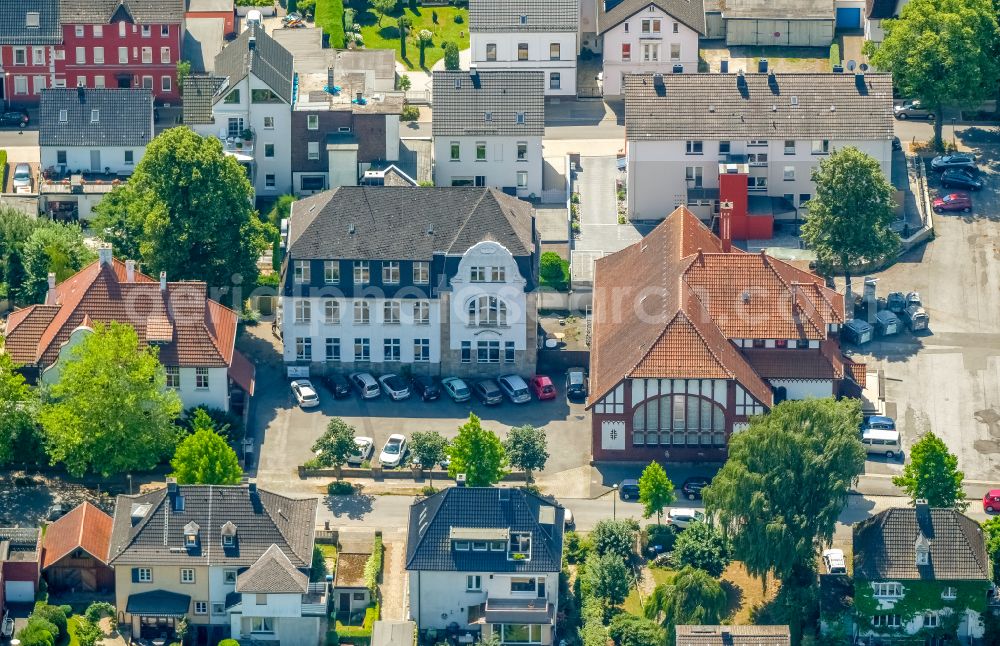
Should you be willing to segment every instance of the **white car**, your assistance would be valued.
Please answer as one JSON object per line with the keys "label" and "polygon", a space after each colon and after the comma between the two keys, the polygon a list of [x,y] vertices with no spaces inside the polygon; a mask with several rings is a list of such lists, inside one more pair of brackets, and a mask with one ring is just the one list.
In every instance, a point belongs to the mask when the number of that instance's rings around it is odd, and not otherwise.
{"label": "white car", "polygon": [[347,458],[348,465],[359,465],[371,458],[374,450],[374,439],[366,436],[356,436],[354,440],[356,447],[356,451]]}
{"label": "white car", "polygon": [[363,399],[371,399],[379,397],[381,391],[378,383],[370,373],[352,373],[349,378],[353,386],[356,388]]}
{"label": "white car", "polygon": [[827,573],[832,574],[847,574],[846,563],[845,557],[843,551],[839,549],[827,549],[822,552],[822,557]]}
{"label": "white car", "polygon": [[705,519],[705,514],[700,510],[692,508],[671,508],[667,514],[667,522],[674,525],[680,529],[684,529],[694,522],[703,522]]}
{"label": "white car", "polygon": [[400,434],[391,434],[384,445],[379,457],[379,461],[383,467],[396,467],[400,465],[405,454],[406,450],[406,440],[404,436]]}
{"label": "white car", "polygon": [[502,376],[498,379],[498,385],[511,402],[517,404],[526,403],[531,401],[531,394],[525,381],[518,375],[513,374]]}
{"label": "white car", "polygon": [[395,374],[388,374],[379,378],[382,389],[393,401],[400,401],[409,398],[410,394],[409,388],[405,380],[401,377]]}
{"label": "white car", "polygon": [[305,379],[291,381],[290,387],[299,405],[303,408],[307,408],[319,406],[319,398],[317,392],[309,380]]}

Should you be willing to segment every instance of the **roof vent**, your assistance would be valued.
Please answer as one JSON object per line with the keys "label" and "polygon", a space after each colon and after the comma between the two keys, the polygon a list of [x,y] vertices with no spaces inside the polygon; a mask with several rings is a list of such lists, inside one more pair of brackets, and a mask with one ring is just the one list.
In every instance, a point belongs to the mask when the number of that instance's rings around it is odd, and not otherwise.
{"label": "roof vent", "polygon": [[835,112],[836,110],[836,106],[831,104],[830,108],[830,112]]}
{"label": "roof vent", "polygon": [[797,96],[791,96],[790,98],[790,102],[792,106],[798,106],[799,102]]}
{"label": "roof vent", "polygon": [[248,40],[248,50],[252,52],[255,50],[256,46],[256,37],[254,36],[250,36]]}
{"label": "roof vent", "polygon": [[772,112],[776,112],[777,111],[777,107],[776,104],[772,104],[771,109]]}
{"label": "roof vent", "polygon": [[714,104],[710,104],[708,108],[708,110],[710,113],[714,113],[715,111],[715,106]]}
{"label": "roof vent", "polygon": [[354,234],[355,232],[355,224],[350,222],[348,230],[349,234]]}
{"label": "roof vent", "polygon": [[427,235],[434,235],[434,229],[433,224],[429,224],[427,230]]}
{"label": "roof vent", "polygon": [[133,503],[131,506],[130,513],[131,525],[134,526],[144,518],[148,514],[152,507],[152,505],[148,503]]}
{"label": "roof vent", "polygon": [[751,295],[749,290],[744,290],[741,295],[741,301],[745,304],[749,303],[751,299]]}

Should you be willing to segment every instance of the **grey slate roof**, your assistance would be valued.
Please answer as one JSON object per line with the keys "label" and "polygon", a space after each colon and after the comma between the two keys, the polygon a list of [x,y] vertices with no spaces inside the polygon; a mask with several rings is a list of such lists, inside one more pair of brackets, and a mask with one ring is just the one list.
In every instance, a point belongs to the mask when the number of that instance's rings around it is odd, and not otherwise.
{"label": "grey slate roof", "polygon": [[[39,114],[39,146],[77,146],[100,147],[107,146],[138,147],[147,145],[153,136],[153,99],[151,90],[135,88],[130,89],[49,88],[41,91]],[[59,119],[61,110],[67,110],[67,121],[61,123]],[[93,122],[92,110],[98,110],[98,122]]]}
{"label": "grey slate roof", "polygon": [[706,34],[705,12],[703,0],[619,0],[598,0],[598,32],[602,34],[652,5],[657,7],[680,22],[702,35]]}
{"label": "grey slate roof", "polygon": [[213,123],[213,113],[212,109],[216,99],[216,92],[225,84],[225,79],[214,76],[196,76],[192,75],[185,78],[182,91],[183,101],[183,123],[187,125]]}
{"label": "grey slate roof", "polygon": [[271,545],[263,555],[247,570],[238,575],[235,588],[236,592],[245,593],[305,593],[308,589],[308,577],[294,567],[289,559],[277,545]]}
{"label": "grey slate roof", "polygon": [[138,24],[165,23],[182,23],[184,16],[184,0],[60,0],[62,24],[108,24],[117,11],[123,10]]}
{"label": "grey slate roof", "polygon": [[[544,136],[544,71],[519,71],[479,70],[475,75],[462,71],[435,71],[433,75],[433,136]],[[524,124],[515,123],[517,112],[525,112]],[[490,113],[491,121],[486,120],[486,113]]]}
{"label": "grey slate roof", "polygon": [[[179,492],[184,498],[183,511],[171,503],[166,489],[134,496],[119,496],[116,501],[111,540],[109,562],[114,566],[152,564],[177,564],[251,566],[273,545],[277,545],[297,568],[310,568],[315,532],[316,498],[297,500],[262,490],[251,493],[246,485],[231,486],[209,485],[179,485]],[[200,527],[198,547],[185,549],[183,526],[194,520]],[[230,521],[238,528],[233,547],[223,547],[221,532],[223,525]],[[149,511],[133,526],[131,518],[133,504],[151,504]]]}
{"label": "grey slate roof", "polygon": [[662,89],[657,89],[654,74],[627,74],[625,81],[625,114],[626,138],[631,141],[656,140],[822,139],[838,141],[891,139],[893,132],[891,76],[887,74],[860,75],[827,73],[745,74],[742,78],[737,74],[662,74]]}
{"label": "grey slate roof", "polygon": [[752,20],[763,19],[814,20],[834,20],[834,0],[726,0],[723,15],[724,19],[748,19]]}
{"label": "grey slate roof", "polygon": [[[874,581],[885,580],[972,580],[989,581],[991,576],[983,535],[977,522],[954,510],[948,509],[930,509],[920,519],[915,508],[891,508],[853,526],[854,579]],[[915,543],[921,532],[929,542],[929,565],[916,565]]]}
{"label": "grey slate roof", "polygon": [[[580,0],[469,0],[469,32],[495,33],[554,32],[578,32],[580,17]],[[526,17],[522,24],[522,16]]]}
{"label": "grey slate roof", "polygon": [[[21,45],[35,45],[58,44],[62,41],[61,26],[59,20],[59,0],[5,0],[3,9],[0,13],[0,44]],[[37,12],[39,16],[38,20],[39,24],[35,27],[27,27],[26,14],[30,12]]]}
{"label": "grey slate roof", "polygon": [[[215,57],[214,74],[221,77],[228,77],[230,86],[234,86],[251,72],[287,103],[291,103],[293,78],[293,56],[265,32],[263,28],[254,26],[245,30]],[[254,37],[254,50],[250,50],[250,38]]]}
{"label": "grey slate roof", "polygon": [[789,625],[677,625],[675,629],[676,638],[675,642],[676,646],[789,646],[791,642]]}
{"label": "grey slate roof", "polygon": [[460,254],[479,242],[489,239],[504,245],[514,256],[529,256],[534,249],[533,228],[533,210],[530,204],[491,188],[449,187],[359,187],[337,188],[294,202],[290,216],[288,242],[289,255],[297,259],[370,259],[429,260],[435,253]]}
{"label": "grey slate roof", "polygon": [[[451,487],[411,505],[407,541],[406,570],[501,572],[558,572],[561,567],[564,509],[556,503],[521,489],[505,489],[489,487]],[[530,559],[508,560],[506,552],[482,551],[459,552],[452,549],[450,537],[452,528],[490,528],[532,532]],[[540,507],[554,507],[554,524],[539,524],[538,517]]]}

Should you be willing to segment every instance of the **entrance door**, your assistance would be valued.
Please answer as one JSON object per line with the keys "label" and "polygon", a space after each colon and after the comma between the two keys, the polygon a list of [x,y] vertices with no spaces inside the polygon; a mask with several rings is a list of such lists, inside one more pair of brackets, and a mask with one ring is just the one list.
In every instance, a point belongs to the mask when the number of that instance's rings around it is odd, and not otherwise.
{"label": "entrance door", "polygon": [[100,150],[90,150],[90,161],[91,171],[96,172],[102,172]]}
{"label": "entrance door", "polygon": [[339,594],[339,611],[344,612],[349,612],[351,608],[351,597],[350,593],[343,593],[343,592]]}

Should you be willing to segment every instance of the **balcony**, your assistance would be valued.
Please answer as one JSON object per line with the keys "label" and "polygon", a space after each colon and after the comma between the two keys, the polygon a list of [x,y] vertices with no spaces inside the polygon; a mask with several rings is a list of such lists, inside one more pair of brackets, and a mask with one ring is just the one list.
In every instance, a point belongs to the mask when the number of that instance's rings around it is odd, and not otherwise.
{"label": "balcony", "polygon": [[240,138],[232,137],[219,138],[222,144],[224,153],[236,156],[239,161],[252,161],[254,153],[254,144],[253,140],[246,141]]}
{"label": "balcony", "polygon": [[485,623],[495,624],[500,623],[531,624],[553,624],[553,606],[544,598],[530,598],[526,599],[506,598],[488,598],[485,606],[484,619]]}

